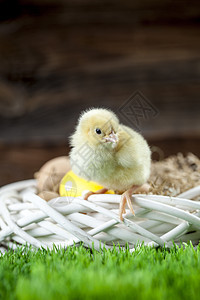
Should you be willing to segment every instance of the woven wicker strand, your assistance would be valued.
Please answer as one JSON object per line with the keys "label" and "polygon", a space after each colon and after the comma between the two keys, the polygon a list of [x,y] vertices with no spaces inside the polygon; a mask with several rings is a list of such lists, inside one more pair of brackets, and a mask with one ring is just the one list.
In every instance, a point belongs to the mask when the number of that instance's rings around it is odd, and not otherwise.
{"label": "woven wicker strand", "polygon": [[58,197],[47,202],[36,195],[36,180],[27,180],[3,186],[0,190],[0,236],[1,250],[8,246],[15,248],[17,244],[27,244],[38,248],[42,247],[51,249],[55,245],[59,247],[65,247],[83,242],[85,246],[99,250],[103,245],[107,248],[112,248],[113,244],[118,244],[123,248],[127,242],[129,245],[130,251],[134,251],[136,246],[142,243],[156,247],[165,245],[169,248],[174,242],[177,244],[190,240],[195,244],[199,243],[200,235],[200,201],[194,201],[193,199],[200,195],[200,185],[183,193],[176,197],[172,197],[157,195],[133,195],[133,206],[135,213],[134,217],[128,209],[123,222],[121,222],[118,215],[120,199],[120,195],[107,194],[97,195],[91,195],[87,201],[80,197],[75,198],[71,197]]}

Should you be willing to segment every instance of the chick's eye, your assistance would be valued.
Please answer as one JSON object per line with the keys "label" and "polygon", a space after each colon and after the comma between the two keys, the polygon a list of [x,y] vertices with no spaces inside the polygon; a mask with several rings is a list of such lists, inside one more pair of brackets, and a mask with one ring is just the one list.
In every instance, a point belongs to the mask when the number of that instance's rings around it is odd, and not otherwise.
{"label": "chick's eye", "polygon": [[96,132],[97,134],[101,134],[101,130],[98,128],[96,128]]}

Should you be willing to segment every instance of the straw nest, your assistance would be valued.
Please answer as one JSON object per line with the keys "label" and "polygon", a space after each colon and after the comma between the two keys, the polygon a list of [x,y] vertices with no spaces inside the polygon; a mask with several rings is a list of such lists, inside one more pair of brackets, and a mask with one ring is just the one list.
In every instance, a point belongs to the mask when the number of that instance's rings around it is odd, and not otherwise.
{"label": "straw nest", "polygon": [[35,180],[28,180],[15,183],[0,188],[0,241],[2,247],[14,247],[18,244],[27,244],[37,247],[52,248],[54,244],[60,247],[65,247],[83,242],[85,246],[100,249],[103,245],[107,248],[112,247],[114,242],[122,247],[128,242],[130,251],[134,250],[135,246],[143,242],[148,245],[171,247],[173,241],[178,244],[190,240],[195,244],[199,243],[200,235],[200,160],[195,156],[189,153],[185,158],[182,154],[178,154],[162,161],[153,163],[150,180],[151,188],[149,194],[134,194],[132,198],[135,217],[127,209],[124,222],[120,221],[118,214],[120,195],[91,195],[87,201],[82,198],[64,197],[58,197],[47,202],[37,195],[37,186]]}

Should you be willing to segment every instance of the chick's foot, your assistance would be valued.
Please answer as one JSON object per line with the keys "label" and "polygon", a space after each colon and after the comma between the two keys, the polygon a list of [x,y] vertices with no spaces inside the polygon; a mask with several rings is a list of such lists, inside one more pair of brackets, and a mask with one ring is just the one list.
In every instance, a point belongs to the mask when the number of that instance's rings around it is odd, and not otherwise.
{"label": "chick's foot", "polygon": [[137,189],[137,192],[148,192],[150,188],[150,185],[148,184],[144,184],[142,185],[135,185],[126,191],[121,195],[121,198],[119,210],[119,216],[121,221],[123,221],[123,217],[122,214],[126,213],[126,212],[125,208],[126,202],[128,206],[133,215],[135,215],[135,213],[132,206],[131,199],[133,192],[135,192]]}
{"label": "chick's foot", "polygon": [[132,205],[131,200],[132,193],[132,189],[125,191],[121,196],[121,198],[119,210],[119,216],[121,221],[123,221],[123,217],[122,214],[126,213],[126,212],[125,208],[126,202],[128,206],[133,215],[135,215]]}
{"label": "chick's foot", "polygon": [[84,196],[84,200],[88,200],[88,197],[94,194],[103,194],[107,192],[109,190],[105,188],[101,188],[103,189],[98,190],[95,192],[90,191],[85,194]]}

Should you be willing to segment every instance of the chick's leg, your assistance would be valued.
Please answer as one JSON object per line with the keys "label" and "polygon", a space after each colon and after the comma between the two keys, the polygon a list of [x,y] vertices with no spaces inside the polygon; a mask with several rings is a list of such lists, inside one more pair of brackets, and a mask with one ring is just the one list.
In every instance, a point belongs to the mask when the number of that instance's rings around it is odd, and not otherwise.
{"label": "chick's leg", "polygon": [[150,186],[147,184],[143,184],[145,185],[135,185],[133,186],[122,194],[121,197],[120,205],[119,210],[119,216],[121,221],[123,221],[123,217],[122,214],[123,214],[126,212],[125,209],[126,202],[128,206],[133,215],[135,215],[132,205],[131,201],[131,197],[134,191],[138,190],[138,192],[140,191],[145,192],[143,191],[147,192],[149,190]]}
{"label": "chick's leg", "polygon": [[[122,213],[123,215],[126,211],[125,208],[126,202],[128,206],[133,215],[135,215],[132,205],[131,200],[132,192],[135,190],[132,188],[124,192],[121,196],[119,211],[119,216],[121,221],[123,221],[123,218]],[[135,189],[139,188],[137,187],[139,186],[135,187]]]}
{"label": "chick's leg", "polygon": [[101,188],[103,189],[98,190],[95,192],[90,191],[84,195],[84,200],[87,200],[89,196],[93,195],[94,194],[103,194],[107,192],[109,190],[105,188]]}

